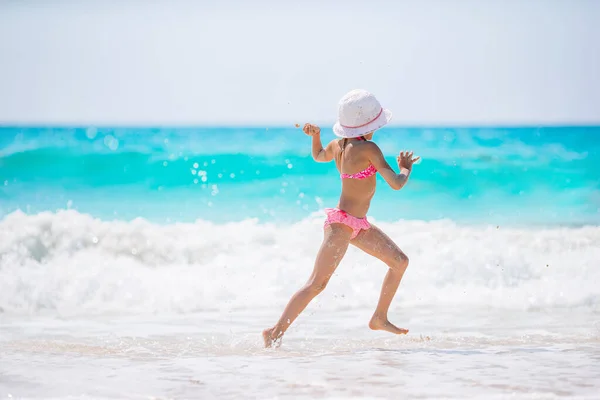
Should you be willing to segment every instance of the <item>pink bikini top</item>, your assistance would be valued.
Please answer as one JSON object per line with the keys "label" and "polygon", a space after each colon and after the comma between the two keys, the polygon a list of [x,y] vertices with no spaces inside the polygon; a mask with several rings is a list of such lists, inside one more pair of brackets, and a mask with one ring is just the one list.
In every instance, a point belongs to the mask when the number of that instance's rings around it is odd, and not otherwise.
{"label": "pink bikini top", "polygon": [[340,175],[342,179],[346,178],[353,179],[365,179],[372,176],[376,174],[377,170],[374,165],[371,164],[371,165],[362,171],[353,174],[349,174],[341,173]]}
{"label": "pink bikini top", "polygon": [[[368,178],[376,174],[377,170],[374,165],[370,164],[367,168],[362,171],[352,174],[350,174],[340,173],[341,178],[344,179],[359,179],[359,180]],[[362,141],[366,141],[367,140],[361,137]]]}

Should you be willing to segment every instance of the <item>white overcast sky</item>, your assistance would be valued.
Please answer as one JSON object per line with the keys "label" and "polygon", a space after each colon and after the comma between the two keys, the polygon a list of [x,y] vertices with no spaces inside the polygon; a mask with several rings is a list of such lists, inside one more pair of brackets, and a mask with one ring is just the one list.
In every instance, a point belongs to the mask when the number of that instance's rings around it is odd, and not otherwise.
{"label": "white overcast sky", "polygon": [[600,124],[600,0],[413,0],[342,0],[170,1],[98,0],[62,1],[0,0],[0,123],[117,124],[156,125],[237,124],[291,124],[308,120],[325,123],[334,122],[339,98],[351,88],[364,88],[374,93],[394,114],[394,124]]}

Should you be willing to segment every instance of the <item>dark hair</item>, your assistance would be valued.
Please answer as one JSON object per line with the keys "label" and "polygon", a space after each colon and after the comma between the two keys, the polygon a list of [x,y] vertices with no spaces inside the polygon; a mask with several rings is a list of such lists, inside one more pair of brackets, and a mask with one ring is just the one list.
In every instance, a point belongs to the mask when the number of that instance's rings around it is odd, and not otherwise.
{"label": "dark hair", "polygon": [[[344,151],[348,142],[349,138],[344,138],[342,139],[341,152],[343,152]],[[354,139],[361,139],[366,141],[367,140],[363,137],[366,135],[361,135],[363,136],[354,137]]]}

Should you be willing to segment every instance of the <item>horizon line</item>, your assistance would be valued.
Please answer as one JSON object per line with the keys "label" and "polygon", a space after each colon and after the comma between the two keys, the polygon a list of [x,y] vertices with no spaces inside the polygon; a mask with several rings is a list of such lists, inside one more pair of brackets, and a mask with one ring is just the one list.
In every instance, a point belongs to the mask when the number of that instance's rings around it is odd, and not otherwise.
{"label": "horizon line", "polygon": [[[65,129],[168,129],[237,129],[302,129],[294,124],[272,123],[231,123],[227,124],[221,123],[159,123],[155,124],[137,123],[48,123],[0,122],[0,129],[38,129],[42,128]],[[523,128],[600,128],[600,121],[593,122],[584,122],[538,123],[532,122],[514,123],[516,122],[494,123],[431,123],[389,124],[379,129],[393,128],[400,129],[475,129],[494,128],[498,129]],[[334,123],[326,123],[312,122],[323,127],[332,128]]]}

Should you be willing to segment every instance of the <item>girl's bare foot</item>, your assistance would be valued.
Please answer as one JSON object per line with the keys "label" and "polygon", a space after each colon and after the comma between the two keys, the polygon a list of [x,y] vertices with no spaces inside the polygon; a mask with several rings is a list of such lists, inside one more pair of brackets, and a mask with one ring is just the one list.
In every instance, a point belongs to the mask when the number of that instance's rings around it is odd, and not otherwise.
{"label": "girl's bare foot", "polygon": [[274,337],[274,332],[275,328],[269,328],[264,330],[262,334],[264,342],[265,348],[268,348],[272,346],[273,342],[274,342],[281,338],[282,334],[278,337]]}
{"label": "girl's bare foot", "polygon": [[381,317],[375,314],[370,321],[369,324],[370,329],[375,330],[383,330],[395,334],[407,334],[409,329],[397,328],[394,324],[390,323],[386,317]]}

